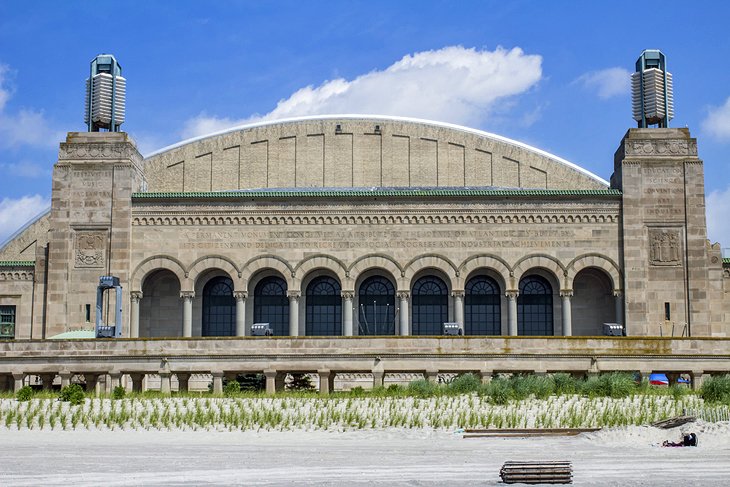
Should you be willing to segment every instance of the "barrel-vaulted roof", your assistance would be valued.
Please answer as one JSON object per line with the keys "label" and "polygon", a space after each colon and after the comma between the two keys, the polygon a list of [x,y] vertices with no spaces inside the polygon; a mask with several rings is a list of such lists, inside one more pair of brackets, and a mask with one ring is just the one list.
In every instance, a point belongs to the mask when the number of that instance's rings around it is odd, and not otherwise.
{"label": "barrel-vaulted roof", "polygon": [[145,170],[149,192],[206,192],[272,188],[467,187],[486,187],[554,190],[605,190],[609,185],[606,180],[562,158],[520,142],[483,131],[451,124],[401,117],[365,115],[326,115],[254,123],[187,140],[146,155]]}

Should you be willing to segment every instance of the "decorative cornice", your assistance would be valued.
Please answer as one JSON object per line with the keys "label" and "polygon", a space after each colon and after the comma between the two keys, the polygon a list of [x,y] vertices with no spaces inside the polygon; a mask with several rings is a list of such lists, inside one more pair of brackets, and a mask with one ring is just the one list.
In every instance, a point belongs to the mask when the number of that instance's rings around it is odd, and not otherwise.
{"label": "decorative cornice", "polygon": [[237,300],[246,300],[248,297],[248,291],[233,291],[233,297]]}
{"label": "decorative cornice", "polygon": [[0,281],[32,281],[34,277],[34,273],[33,270],[22,271],[16,270],[0,270]]}
{"label": "decorative cornice", "polygon": [[354,291],[348,290],[347,291],[343,290],[342,292],[341,290],[341,297],[346,300],[353,300],[355,294]]}
{"label": "decorative cornice", "polygon": [[288,199],[335,198],[392,197],[404,198],[445,197],[555,197],[578,196],[607,197],[611,198],[621,196],[621,191],[616,189],[596,190],[503,189],[434,188],[414,189],[405,188],[399,189],[344,189],[309,189],[246,191],[196,192],[138,192],[132,194],[132,200],[169,199],[224,199],[239,200],[284,198]]}
{"label": "decorative cornice", "polygon": [[454,290],[451,292],[451,296],[453,297],[464,298],[465,296],[465,291],[463,290]]}
{"label": "decorative cornice", "polygon": [[509,290],[505,292],[505,297],[507,297],[509,299],[516,299],[519,295],[519,291],[515,290]]}
{"label": "decorative cornice", "polygon": [[288,292],[287,290],[287,295],[290,299],[294,299],[297,300],[301,298],[301,291],[293,290],[289,290]]}
{"label": "decorative cornice", "polygon": [[696,140],[692,139],[640,139],[638,140],[627,140],[625,146],[625,156],[632,156],[674,157],[679,156],[697,156],[697,145]]}
{"label": "decorative cornice", "polygon": [[180,291],[180,298],[185,299],[191,299],[195,298],[195,291]]}
{"label": "decorative cornice", "polygon": [[598,224],[603,223],[614,224],[619,222],[618,211],[611,209],[605,212],[568,212],[554,211],[538,214],[527,212],[511,212],[507,214],[496,211],[492,214],[466,214],[462,213],[446,214],[422,213],[424,214],[351,214],[335,213],[327,216],[315,211],[310,215],[278,215],[270,213],[259,215],[244,215],[240,214],[222,215],[218,214],[192,215],[183,212],[161,216],[154,215],[144,216],[139,214],[132,217],[132,226],[207,226],[252,225],[354,225],[453,224]]}
{"label": "decorative cornice", "polygon": [[35,267],[35,261],[0,261],[0,268],[5,267]]}
{"label": "decorative cornice", "polygon": [[139,302],[143,297],[143,292],[141,291],[133,291],[131,292],[130,293],[130,297],[132,301],[132,302],[136,302],[139,303]]}
{"label": "decorative cornice", "polygon": [[396,297],[400,300],[404,300],[402,299],[408,300],[410,297],[410,291],[406,290],[400,290],[396,292]]}
{"label": "decorative cornice", "polygon": [[564,290],[560,290],[560,296],[564,298],[566,297],[568,298],[572,298],[574,294],[574,291],[571,289],[562,289]]}

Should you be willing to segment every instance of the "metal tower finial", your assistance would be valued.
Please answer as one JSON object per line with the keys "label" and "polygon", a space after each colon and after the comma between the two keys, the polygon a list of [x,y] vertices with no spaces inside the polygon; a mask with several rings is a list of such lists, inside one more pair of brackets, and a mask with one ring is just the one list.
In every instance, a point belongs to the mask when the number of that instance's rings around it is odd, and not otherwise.
{"label": "metal tower finial", "polygon": [[633,117],[637,122],[639,128],[646,128],[653,124],[659,127],[668,127],[669,122],[674,116],[673,98],[672,75],[666,69],[666,58],[660,50],[644,50],[636,62],[636,71],[631,76]]}
{"label": "metal tower finial", "polygon": [[99,131],[103,129],[116,132],[120,131],[120,125],[125,121],[125,108],[126,80],[121,76],[122,68],[112,54],[100,54],[91,61],[90,76],[86,81],[86,99],[85,122],[89,131]]}

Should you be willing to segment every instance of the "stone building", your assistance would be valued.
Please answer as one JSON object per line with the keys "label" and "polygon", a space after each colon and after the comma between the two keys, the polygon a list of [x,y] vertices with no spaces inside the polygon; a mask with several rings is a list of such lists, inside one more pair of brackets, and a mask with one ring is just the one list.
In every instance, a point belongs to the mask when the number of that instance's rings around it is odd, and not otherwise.
{"label": "stone building", "polygon": [[730,260],[723,260],[719,244],[711,245],[706,236],[703,165],[688,129],[630,129],[619,143],[610,182],[558,157],[518,142],[469,128],[405,118],[373,116],[320,116],[249,125],[174,145],[143,158],[128,134],[117,132],[69,133],[53,169],[51,210],[21,229],[0,250],[0,324],[4,338],[42,339],[93,327],[97,283],[101,275],[118,275],[123,287],[123,337],[249,336],[252,323],[270,322],[276,336],[441,335],[443,322],[458,322],[466,335],[601,336],[603,323],[624,323],[628,336],[726,337],[730,328]]}

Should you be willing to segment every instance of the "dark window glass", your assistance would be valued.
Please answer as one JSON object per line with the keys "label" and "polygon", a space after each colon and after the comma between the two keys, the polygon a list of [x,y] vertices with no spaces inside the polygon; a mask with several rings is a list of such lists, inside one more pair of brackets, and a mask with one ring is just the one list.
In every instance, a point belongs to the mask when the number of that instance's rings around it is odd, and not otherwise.
{"label": "dark window glass", "polygon": [[485,276],[475,276],[467,282],[465,293],[464,333],[467,335],[501,335],[500,312],[500,290],[498,284],[492,278]]}
{"label": "dark window glass", "polygon": [[0,306],[0,339],[11,339],[15,338],[15,316],[16,306]]}
{"label": "dark window glass", "polygon": [[326,276],[314,278],[307,287],[306,294],[306,336],[342,335],[342,301],[340,284],[334,279]]}
{"label": "dark window glass", "polygon": [[539,276],[529,276],[521,280],[519,288],[519,296],[517,300],[518,326],[518,335],[526,335],[549,336],[554,335],[553,328],[553,319],[552,288],[546,279]]}
{"label": "dark window glass", "polygon": [[203,313],[202,336],[235,336],[235,308],[236,304],[233,295],[233,283],[231,279],[227,277],[215,277],[208,281],[205,286],[203,292]]}
{"label": "dark window glass", "polygon": [[443,323],[448,321],[448,296],[446,284],[440,279],[434,276],[425,276],[416,281],[413,287],[412,294],[413,326],[413,335],[441,335],[443,332]]}
{"label": "dark window glass", "polygon": [[286,294],[287,290],[287,286],[285,281],[278,277],[273,276],[262,279],[255,288],[254,293],[254,323],[269,323],[275,336],[285,336],[289,335],[289,300]]}
{"label": "dark window glass", "polygon": [[368,278],[361,284],[358,297],[359,305],[359,335],[395,335],[395,288],[389,280],[381,276],[373,276]]}

